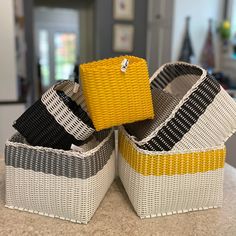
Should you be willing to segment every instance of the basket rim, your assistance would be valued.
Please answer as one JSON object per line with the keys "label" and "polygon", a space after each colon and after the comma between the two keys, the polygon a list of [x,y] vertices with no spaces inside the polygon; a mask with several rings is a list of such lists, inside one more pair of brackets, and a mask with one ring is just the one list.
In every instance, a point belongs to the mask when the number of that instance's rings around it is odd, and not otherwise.
{"label": "basket rim", "polygon": [[146,65],[146,60],[143,58],[138,57],[130,55],[123,55],[119,56],[110,58],[107,58],[99,60],[86,63],[80,65],[80,70],[85,71],[90,70],[95,71],[103,69],[112,68],[117,68],[117,64],[113,63],[114,64],[104,65],[100,65],[105,62],[110,62],[115,61],[120,58],[121,59],[125,59],[125,58],[134,60],[133,62],[129,64],[129,67],[132,67],[132,65],[142,64],[145,63]]}
{"label": "basket rim", "polygon": [[191,64],[186,62],[180,61],[177,61],[173,62],[169,62],[165,63],[160,67],[156,70],[150,78],[149,81],[150,81],[150,85],[151,83],[157,76],[158,75],[164,70],[164,68],[168,66],[181,65],[189,67],[192,67],[200,70],[201,72],[202,70],[202,74],[201,77],[205,77],[207,75],[207,71],[201,67],[195,64]]}
{"label": "basket rim", "polygon": [[27,148],[34,149],[40,152],[41,151],[45,152],[46,151],[56,153],[56,154],[61,153],[68,156],[79,158],[81,158],[81,159],[92,155],[101,149],[110,139],[114,132],[113,133],[114,129],[113,127],[108,133],[106,137],[95,147],[92,149],[88,151],[82,152],[84,151],[74,151],[70,150],[56,149],[48,147],[36,146],[32,146],[28,144],[18,142],[14,142],[10,140],[17,134],[19,134],[20,133],[16,133],[13,135],[6,141],[5,146],[10,146]]}
{"label": "basket rim", "polygon": [[[48,94],[52,93],[56,93],[54,94],[59,98],[60,98],[59,95],[57,95],[56,91],[60,90],[61,87],[60,86],[68,84],[71,86],[73,86],[77,84],[78,85],[78,89],[82,91],[81,85],[76,83],[76,82],[69,80],[64,80],[60,81],[51,86],[42,96],[41,101],[42,99],[42,98]],[[73,100],[78,106],[81,106],[80,102],[79,104],[78,101],[74,100]],[[67,93],[66,95],[71,98]],[[62,91],[64,92],[63,88]],[[85,112],[87,112],[86,110]]]}
{"label": "basket rim", "polygon": [[[85,110],[82,106],[82,103],[72,99],[77,105],[79,107],[80,107],[87,116],[90,121],[88,122],[82,118],[74,114],[73,110],[64,103],[59,96],[56,91],[59,89],[60,91],[60,86],[67,85],[68,83],[70,87],[76,84],[75,82],[68,80],[64,80],[55,84],[45,92],[42,96],[40,100],[45,106],[47,110],[61,126],[65,128],[66,132],[70,134],[76,138],[78,140],[84,140],[90,136],[95,130],[93,123],[87,111],[87,107]],[[69,127],[65,126],[62,122],[60,118],[59,118],[54,114],[53,110],[49,104],[50,104],[48,101],[48,97],[51,98],[53,97],[53,100],[59,101],[61,105],[67,112],[65,113],[73,119],[70,120],[74,120],[80,123],[84,126],[86,132],[84,132],[84,133],[79,130],[76,131],[76,133],[70,131]],[[67,94],[66,95],[71,98],[72,97]],[[82,92],[81,86],[79,88]]]}
{"label": "basket rim", "polygon": [[223,149],[225,148],[225,144],[223,143],[217,146],[208,147],[197,149],[187,149],[179,150],[161,151],[153,151],[145,150],[137,146],[136,142],[134,142],[134,139],[135,137],[131,135],[125,130],[124,126],[120,126],[119,129],[120,134],[123,135],[132,146],[134,149],[141,153],[148,155],[168,155],[175,154],[192,153],[201,152],[213,150],[218,150]]}

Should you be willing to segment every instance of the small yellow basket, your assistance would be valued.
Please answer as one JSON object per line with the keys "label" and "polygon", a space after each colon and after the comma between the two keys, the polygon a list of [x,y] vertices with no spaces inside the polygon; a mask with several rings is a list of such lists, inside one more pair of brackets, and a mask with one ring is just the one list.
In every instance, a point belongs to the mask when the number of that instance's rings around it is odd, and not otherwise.
{"label": "small yellow basket", "polygon": [[152,119],[154,115],[149,80],[148,70],[146,61],[144,59],[132,56],[122,56],[98,61],[80,65],[80,75],[86,104],[92,120],[97,131],[107,128],[146,119]]}

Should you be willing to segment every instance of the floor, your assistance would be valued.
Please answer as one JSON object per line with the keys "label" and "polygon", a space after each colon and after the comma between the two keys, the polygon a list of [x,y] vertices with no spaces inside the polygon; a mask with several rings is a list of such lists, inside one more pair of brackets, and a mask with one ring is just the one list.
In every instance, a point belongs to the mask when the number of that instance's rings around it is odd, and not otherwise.
{"label": "floor", "polygon": [[109,235],[130,235],[134,236],[151,235],[182,235],[195,235],[205,236],[218,235],[231,236],[236,235],[236,169],[226,164],[225,176],[224,195],[224,204],[223,208],[176,215],[142,220],[136,215],[119,179],[116,180],[112,185],[94,216],[88,225],[81,225],[47,217],[5,208],[4,203],[5,188],[4,183],[4,162],[2,157],[0,157],[0,234],[5,236],[14,235],[20,236],[25,235],[94,235],[92,236],[100,235],[104,236]]}

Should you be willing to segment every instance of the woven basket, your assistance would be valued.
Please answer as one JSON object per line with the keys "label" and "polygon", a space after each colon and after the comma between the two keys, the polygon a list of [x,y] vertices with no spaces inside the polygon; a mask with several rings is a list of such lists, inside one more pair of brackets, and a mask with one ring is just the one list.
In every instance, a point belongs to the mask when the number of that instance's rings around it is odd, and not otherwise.
{"label": "woven basket", "polygon": [[154,119],[127,125],[125,127],[132,137],[133,142],[142,149],[151,151],[188,150],[199,149],[218,146],[225,142],[236,130],[236,103],[220,85],[203,68],[185,63],[178,62],[176,63],[170,63],[163,66],[155,73],[150,80],[151,83],[155,115]]}
{"label": "woven basket", "polygon": [[138,215],[142,218],[147,218],[174,214],[219,207],[222,205],[223,191],[223,174],[225,158],[225,145],[197,150],[177,151],[158,151],[156,152],[143,150],[137,147],[127,132],[122,128],[120,128],[119,139],[119,175],[131,202]]}
{"label": "woven basket", "polygon": [[72,143],[79,145],[91,135],[95,130],[91,120],[87,114],[83,96],[81,90],[75,94],[73,91],[76,84],[71,81],[64,81],[56,84],[45,93],[40,100],[39,100],[17,119],[13,125],[16,130],[22,134],[31,145],[34,145],[69,150]]}
{"label": "woven basket", "polygon": [[90,150],[77,152],[60,150],[42,147],[34,147],[27,144],[22,136],[18,133],[13,136],[6,144],[5,156],[6,170],[6,207],[58,218],[78,223],[87,223],[92,217],[112,182],[114,178],[115,172],[114,135],[112,130],[108,130],[93,134],[99,142],[97,146]]}
{"label": "woven basket", "polygon": [[[80,65],[80,75],[84,94],[89,113],[97,131],[102,129],[127,123],[131,123],[140,120],[150,119],[154,117],[150,86],[148,80],[148,70],[146,61],[143,59],[131,56],[123,56],[119,57],[113,58]],[[129,62],[128,67],[122,73],[121,64],[126,58]]]}

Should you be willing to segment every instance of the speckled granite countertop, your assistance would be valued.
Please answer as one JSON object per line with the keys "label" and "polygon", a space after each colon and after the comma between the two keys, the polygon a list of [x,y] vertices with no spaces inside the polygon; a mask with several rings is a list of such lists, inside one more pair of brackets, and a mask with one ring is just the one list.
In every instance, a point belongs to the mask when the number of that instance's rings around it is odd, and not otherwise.
{"label": "speckled granite countertop", "polygon": [[5,186],[4,181],[5,176],[4,171],[4,162],[2,157],[0,157],[0,235],[8,236],[9,235],[15,235],[19,236],[24,235],[91,235],[95,236],[98,235],[133,235],[144,236],[151,235],[197,235],[204,236],[217,235],[232,236],[236,235],[236,169],[226,164],[225,172],[224,197],[224,203],[223,208],[204,211],[193,212],[184,214],[148,219],[142,220],[136,215],[119,179],[116,180],[112,185],[94,216],[88,225],[81,225],[60,220],[19,211],[15,210],[11,210],[4,207]]}

